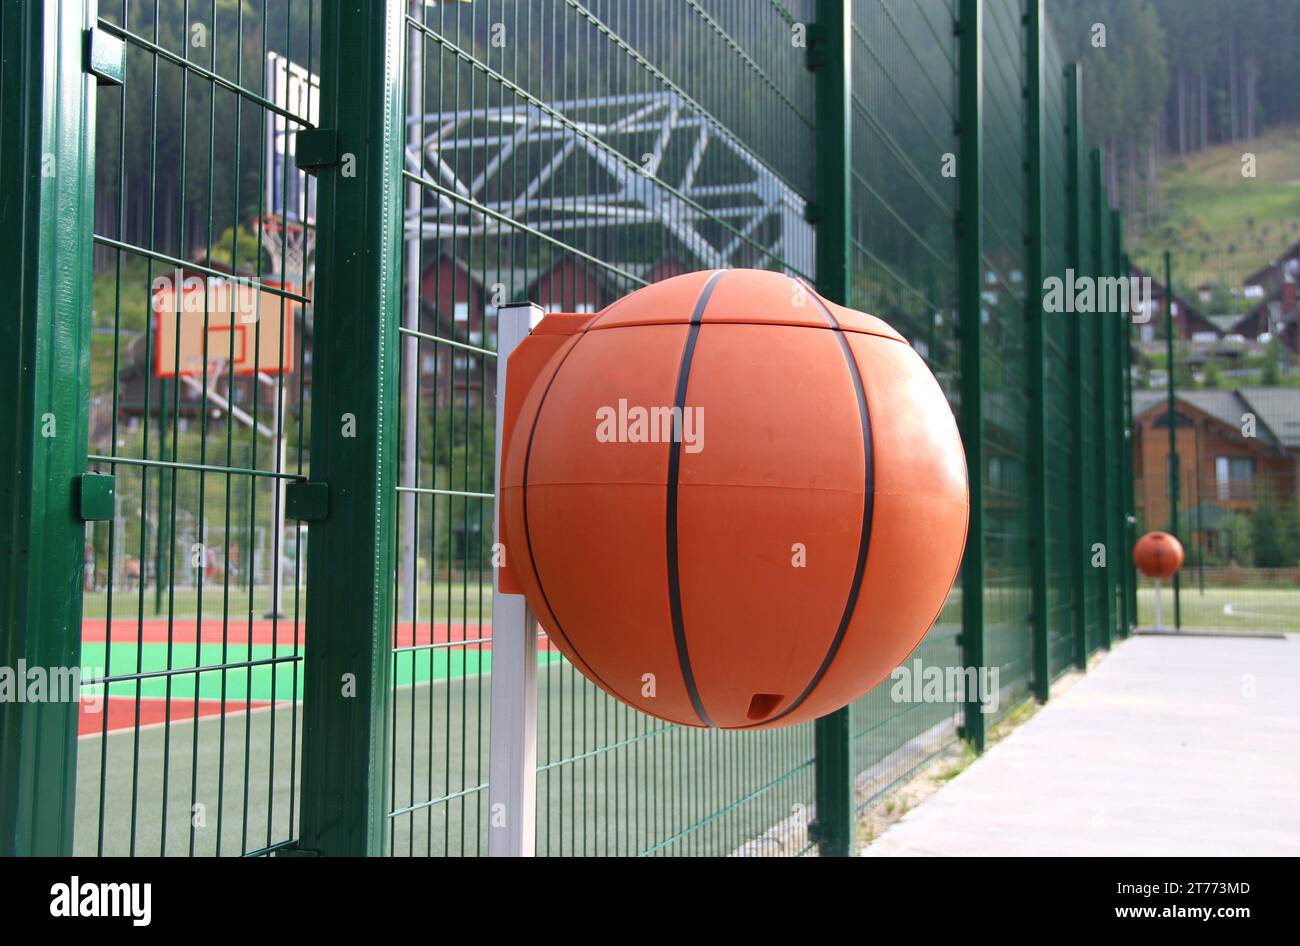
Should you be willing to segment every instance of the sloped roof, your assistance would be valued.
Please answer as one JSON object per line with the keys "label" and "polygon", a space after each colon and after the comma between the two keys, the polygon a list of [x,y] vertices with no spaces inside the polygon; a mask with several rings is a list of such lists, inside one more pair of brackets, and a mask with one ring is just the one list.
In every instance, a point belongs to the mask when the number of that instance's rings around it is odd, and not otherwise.
{"label": "sloped roof", "polygon": [[[1240,427],[1242,414],[1250,409],[1235,391],[1214,389],[1195,389],[1176,392],[1177,399],[1215,418],[1225,424],[1234,427]],[[1133,391],[1133,408],[1135,417],[1167,403],[1167,394],[1165,390],[1148,389]]]}
{"label": "sloped roof", "polygon": [[[1201,310],[1175,291],[1173,295],[1173,300],[1177,307],[1178,317],[1182,319],[1186,325],[1192,326],[1194,331],[1198,325],[1203,329],[1208,329],[1222,335],[1223,331],[1213,320],[1205,315]],[[1165,294],[1165,288],[1161,281],[1135,264],[1130,263],[1130,275],[1150,278],[1155,291],[1162,300]]]}
{"label": "sloped roof", "polygon": [[1258,284],[1270,271],[1275,270],[1288,260],[1300,254],[1300,240],[1290,246],[1275,258],[1255,272],[1247,276],[1243,281],[1243,285]]}
{"label": "sloped roof", "polygon": [[1290,387],[1254,387],[1241,389],[1240,394],[1251,407],[1259,420],[1266,425],[1282,445],[1293,448],[1300,447],[1300,388]]}
{"label": "sloped roof", "polygon": [[1223,334],[1227,334],[1232,333],[1239,323],[1250,317],[1249,315],[1231,314],[1224,315],[1213,315],[1205,317]]}
{"label": "sloped roof", "polygon": [[[1300,449],[1300,387],[1248,387],[1234,390],[1199,389],[1176,392],[1177,399],[1209,415],[1231,427],[1240,428],[1243,414],[1253,412],[1259,423],[1257,433],[1262,442]],[[1165,390],[1146,389],[1133,391],[1133,410],[1136,417],[1163,406],[1168,399]]]}

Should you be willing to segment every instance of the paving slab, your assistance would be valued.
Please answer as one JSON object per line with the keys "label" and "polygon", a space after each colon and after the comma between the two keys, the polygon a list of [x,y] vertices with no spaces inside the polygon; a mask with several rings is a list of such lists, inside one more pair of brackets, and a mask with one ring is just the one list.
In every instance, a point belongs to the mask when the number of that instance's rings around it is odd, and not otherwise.
{"label": "paving slab", "polygon": [[865,856],[1103,856],[1300,856],[1300,634],[1279,639],[1138,637],[1121,642],[1082,678],[863,850]]}

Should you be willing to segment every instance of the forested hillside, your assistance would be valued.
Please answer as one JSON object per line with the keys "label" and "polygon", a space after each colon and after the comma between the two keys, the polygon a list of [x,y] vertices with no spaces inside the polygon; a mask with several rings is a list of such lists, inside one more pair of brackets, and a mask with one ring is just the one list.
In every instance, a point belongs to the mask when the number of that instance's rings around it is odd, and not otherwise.
{"label": "forested hillside", "polygon": [[1188,155],[1219,145],[1249,142],[1272,128],[1300,122],[1300,2],[1287,0],[1047,0],[1057,39],[1067,59],[1084,63],[1086,115],[1091,140],[1106,152],[1110,191],[1118,198],[1132,229],[1142,233],[1161,219],[1160,162],[1172,155]]}

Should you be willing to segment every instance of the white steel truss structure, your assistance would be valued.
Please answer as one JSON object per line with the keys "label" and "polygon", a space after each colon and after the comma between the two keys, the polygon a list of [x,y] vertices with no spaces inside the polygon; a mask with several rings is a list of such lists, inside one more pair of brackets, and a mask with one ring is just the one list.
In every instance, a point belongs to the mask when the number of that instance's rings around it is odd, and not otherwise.
{"label": "white steel truss structure", "polygon": [[676,93],[665,91],[548,103],[486,108],[408,116],[406,167],[424,186],[425,198],[405,212],[405,240],[432,240],[533,232],[563,243],[560,232],[631,227],[663,227],[700,268],[751,266],[769,268],[782,259],[798,272],[812,274],[814,253],[813,228],[805,219],[806,201],[762,162]]}

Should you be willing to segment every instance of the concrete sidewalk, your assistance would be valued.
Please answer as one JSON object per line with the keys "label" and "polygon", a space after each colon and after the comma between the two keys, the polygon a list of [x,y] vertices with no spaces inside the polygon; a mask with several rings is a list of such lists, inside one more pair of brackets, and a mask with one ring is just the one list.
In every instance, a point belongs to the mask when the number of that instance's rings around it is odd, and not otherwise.
{"label": "concrete sidewalk", "polygon": [[864,849],[866,856],[967,855],[1300,855],[1300,635],[1281,639],[1138,637],[1122,642],[1079,681]]}

